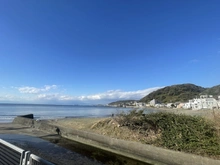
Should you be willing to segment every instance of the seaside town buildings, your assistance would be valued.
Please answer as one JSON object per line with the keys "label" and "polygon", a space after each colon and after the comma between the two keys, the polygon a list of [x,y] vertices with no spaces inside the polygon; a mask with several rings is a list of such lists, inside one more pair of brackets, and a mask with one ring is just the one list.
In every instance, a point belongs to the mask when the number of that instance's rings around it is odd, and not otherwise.
{"label": "seaside town buildings", "polygon": [[200,98],[196,98],[191,100],[189,100],[189,102],[184,104],[183,108],[186,109],[198,110],[201,109],[219,109],[220,107],[220,97],[219,95],[217,100],[211,95],[201,95]]}
{"label": "seaside town buildings", "polygon": [[119,107],[147,107],[164,108],[179,108],[195,110],[206,109],[220,109],[220,96],[216,97],[218,98],[216,99],[211,95],[200,95],[200,97],[199,98],[195,98],[191,100],[190,100],[186,103],[180,103],[182,102],[174,103],[170,103],[164,104],[166,103],[161,103],[155,99],[151,100],[148,104],[141,102],[136,101],[132,101],[115,105],[112,106]]}

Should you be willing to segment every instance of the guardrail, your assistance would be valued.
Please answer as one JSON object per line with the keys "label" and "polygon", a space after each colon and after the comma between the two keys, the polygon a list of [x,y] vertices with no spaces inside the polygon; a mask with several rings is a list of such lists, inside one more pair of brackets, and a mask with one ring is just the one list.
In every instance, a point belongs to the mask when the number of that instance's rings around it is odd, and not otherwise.
{"label": "guardrail", "polygon": [[29,151],[24,150],[16,146],[1,139],[0,140],[0,164],[3,165],[54,165],[54,164],[39,157],[33,154]]}
{"label": "guardrail", "polygon": [[54,164],[43,159],[33,154],[31,154],[30,156],[29,163],[31,163],[27,165],[54,165]]}

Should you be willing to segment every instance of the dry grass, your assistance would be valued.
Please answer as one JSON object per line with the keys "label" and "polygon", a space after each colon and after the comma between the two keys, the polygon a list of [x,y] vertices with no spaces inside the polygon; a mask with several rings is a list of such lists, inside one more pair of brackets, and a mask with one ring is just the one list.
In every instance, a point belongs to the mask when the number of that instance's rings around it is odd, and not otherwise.
{"label": "dry grass", "polygon": [[[131,126],[127,126],[126,124],[121,122],[124,118],[126,116],[125,114],[122,116],[119,115],[115,116],[117,117],[104,119],[96,123],[95,123],[90,127],[93,132],[104,135],[114,138],[126,140],[133,141],[150,144],[159,137],[161,136],[160,131],[156,132],[153,130],[149,129],[144,131],[138,128],[135,128],[131,129]],[[136,114],[132,114],[131,116],[131,119],[129,119],[130,117],[129,117],[124,120],[129,121],[127,124],[139,118],[140,117],[132,116]]]}
{"label": "dry grass", "polygon": [[214,125],[217,130],[217,132],[220,139],[220,112],[218,111],[213,110],[213,113],[212,111]]}
{"label": "dry grass", "polygon": [[[114,118],[109,118],[98,122],[92,125],[91,128],[94,132],[111,137],[121,139],[140,142],[146,144],[150,144],[179,151],[187,152],[219,159],[220,157],[220,153],[219,149],[220,145],[219,141],[220,125],[220,113],[213,111],[211,116],[209,114],[207,119],[205,119],[196,115],[192,115],[192,116],[180,114],[168,113],[159,113],[144,115],[141,112],[133,110],[128,114],[122,114]],[[218,132],[215,131],[218,129]]]}
{"label": "dry grass", "polygon": [[120,139],[133,141],[140,142],[144,142],[144,143],[152,141],[156,139],[159,134],[155,134],[155,133],[156,132],[152,131],[147,132],[148,136],[145,135],[147,134],[140,134],[140,131],[138,130],[132,130],[127,127],[121,126],[120,125],[116,119],[117,118],[106,118],[108,119],[104,119],[98,122],[93,124],[90,128],[95,132],[99,134],[105,135],[110,137]]}

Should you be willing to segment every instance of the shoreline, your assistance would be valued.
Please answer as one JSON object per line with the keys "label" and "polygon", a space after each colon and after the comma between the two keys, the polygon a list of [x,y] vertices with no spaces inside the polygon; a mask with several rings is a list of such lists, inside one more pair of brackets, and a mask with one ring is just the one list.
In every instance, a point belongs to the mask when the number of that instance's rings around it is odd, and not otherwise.
{"label": "shoreline", "polygon": [[[192,154],[169,150],[163,148],[157,147],[150,145],[142,144],[138,142],[113,138],[111,136],[99,134],[90,128],[98,122],[108,119],[112,119],[114,117],[84,118],[67,118],[47,120],[39,120],[29,119],[21,117],[16,117],[9,128],[12,130],[12,127],[16,134],[21,134],[20,130],[16,129],[15,125],[19,125],[23,127],[32,130],[28,132],[24,132],[24,134],[28,134],[32,136],[39,137],[39,133],[35,131],[43,132],[46,134],[57,134],[56,128],[59,128],[61,132],[61,136],[67,139],[96,148],[96,147],[116,154],[126,156],[130,158],[135,159],[150,164],[164,165],[167,164],[172,165],[192,164],[199,165],[204,163],[209,164],[215,165],[220,164],[220,160],[201,156]],[[213,110],[198,110],[194,111],[190,110],[170,109],[162,109],[158,108],[156,109],[150,109],[156,112],[168,112],[179,113],[189,115],[196,115],[203,116],[207,117],[208,115],[212,116]]]}
{"label": "shoreline", "polygon": [[14,121],[14,123],[21,124],[28,126],[34,127],[36,129],[50,133],[56,133],[56,129],[59,128],[62,137],[71,140],[96,148],[99,148],[103,150],[134,159],[136,159],[146,163],[146,164],[169,165],[178,165],[187,164],[185,165],[191,164],[195,165],[208,164],[216,165],[220,164],[220,160],[188,153],[171,150],[146,144],[142,144],[142,143],[130,140],[124,140],[119,138],[115,138],[107,135],[100,134],[91,129],[91,126],[98,122],[107,119],[105,118],[74,118],[54,120],[37,121],[24,118],[18,116]]}

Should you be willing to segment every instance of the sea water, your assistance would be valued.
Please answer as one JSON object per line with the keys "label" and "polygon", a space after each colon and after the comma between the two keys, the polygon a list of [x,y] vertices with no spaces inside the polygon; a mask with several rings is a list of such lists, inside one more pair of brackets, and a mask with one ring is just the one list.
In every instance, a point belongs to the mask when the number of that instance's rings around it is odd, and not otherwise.
{"label": "sea water", "polygon": [[50,119],[65,118],[78,117],[76,118],[85,117],[105,117],[113,115],[111,114],[116,114],[121,112],[124,111],[128,111],[132,109],[130,108],[122,108],[103,106],[88,106],[68,105],[45,105],[25,104],[0,104],[0,123],[7,123],[12,122],[15,117],[17,116],[29,114],[34,114],[34,118],[37,119]]}

